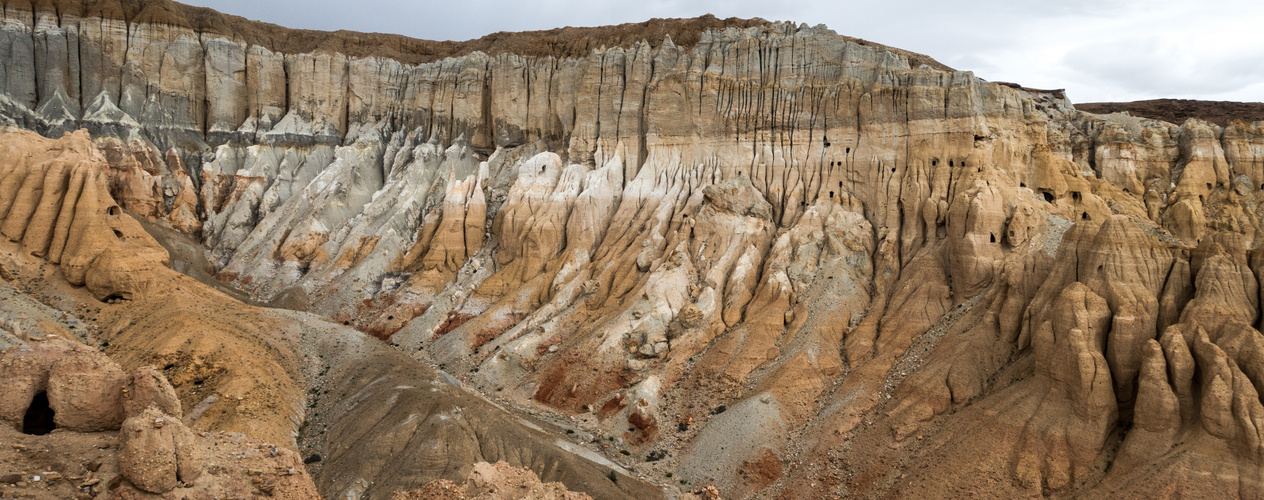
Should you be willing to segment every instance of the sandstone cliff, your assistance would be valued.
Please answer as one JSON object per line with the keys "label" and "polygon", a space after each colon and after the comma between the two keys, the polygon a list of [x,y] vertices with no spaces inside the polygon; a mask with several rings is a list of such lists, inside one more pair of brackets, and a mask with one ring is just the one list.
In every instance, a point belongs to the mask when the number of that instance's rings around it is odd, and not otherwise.
{"label": "sandstone cliff", "polygon": [[[788,494],[949,495],[965,490],[996,494],[1123,495],[1201,492],[1259,498],[1263,419],[1258,235],[1264,186],[1264,123],[1157,120],[1080,112],[1060,94],[990,83],[920,56],[840,36],[821,26],[706,19],[529,35],[543,45],[505,43],[513,34],[461,44],[411,41],[389,50],[373,36],[306,34],[282,44],[246,22],[166,2],[4,3],[1,119],[50,135],[85,127],[110,165],[107,190],[122,208],[202,238],[217,277],[265,302],[304,309],[375,335],[522,410],[552,414],[635,458],[663,458],[636,469],[662,484],[714,484],[731,496]],[[317,483],[347,485],[332,470]],[[430,459],[400,455],[399,468]],[[38,256],[43,241],[22,242]]]}

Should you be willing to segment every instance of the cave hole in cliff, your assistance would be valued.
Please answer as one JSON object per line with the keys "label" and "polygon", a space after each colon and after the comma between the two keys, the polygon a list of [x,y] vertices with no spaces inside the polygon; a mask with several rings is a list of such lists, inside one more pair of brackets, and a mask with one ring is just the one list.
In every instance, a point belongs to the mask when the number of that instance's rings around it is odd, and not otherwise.
{"label": "cave hole in cliff", "polygon": [[932,167],[937,166],[938,162],[938,160],[937,159],[933,159],[931,163]]}
{"label": "cave hole in cliff", "polygon": [[827,148],[831,146],[831,143],[827,141],[825,141],[824,144],[825,147]]}
{"label": "cave hole in cliff", "polygon": [[22,433],[30,435],[46,435],[56,428],[54,418],[55,412],[51,409],[46,392],[40,391],[33,398],[25,413],[23,420]]}
{"label": "cave hole in cliff", "polygon": [[107,209],[107,214],[113,216],[121,215],[121,211],[120,207],[116,206],[112,206]]}
{"label": "cave hole in cliff", "polygon": [[1213,188],[1213,184],[1211,183],[1206,183],[1206,185],[1208,190],[1212,190]]}
{"label": "cave hole in cliff", "polygon": [[1055,199],[1054,195],[1051,192],[1047,191],[1041,191],[1042,196],[1044,197],[1045,201],[1049,203],[1053,203]]}
{"label": "cave hole in cliff", "polygon": [[997,241],[997,239],[994,233],[991,233],[990,236],[990,242],[992,243],[996,243]]}
{"label": "cave hole in cliff", "polygon": [[951,167],[955,166],[953,160],[950,160],[949,162],[949,166]]}
{"label": "cave hole in cliff", "polygon": [[100,301],[108,303],[114,303],[123,301],[129,298],[128,294],[115,293],[107,296]]}
{"label": "cave hole in cliff", "polygon": [[1072,191],[1071,193],[1073,201],[1078,202],[1082,201],[1082,196],[1080,192],[1076,191]]}
{"label": "cave hole in cliff", "polygon": [[835,193],[834,191],[830,191],[829,194],[830,198],[833,199],[835,195]]}
{"label": "cave hole in cliff", "polygon": [[113,233],[119,240],[123,240],[124,236],[122,232],[121,232],[114,228]]}
{"label": "cave hole in cliff", "polygon": [[1087,212],[1083,212],[1081,216],[1081,219],[1084,220],[1091,220],[1089,215]]}
{"label": "cave hole in cliff", "polygon": [[1028,186],[1024,183],[1021,183],[1020,181],[1020,188],[1025,188]]}
{"label": "cave hole in cliff", "polygon": [[845,152],[846,154],[850,154],[850,147],[847,147],[845,150]]}

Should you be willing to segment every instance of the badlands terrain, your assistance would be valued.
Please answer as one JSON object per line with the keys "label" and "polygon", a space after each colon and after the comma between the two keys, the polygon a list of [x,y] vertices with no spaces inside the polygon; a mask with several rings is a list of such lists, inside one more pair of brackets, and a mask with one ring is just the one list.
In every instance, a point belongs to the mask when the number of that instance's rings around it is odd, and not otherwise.
{"label": "badlands terrain", "polygon": [[613,498],[1264,497],[1264,343],[1260,280],[1264,278],[1264,120],[1260,105],[1179,101],[1074,106],[1062,92],[987,81],[915,54],[805,25],[712,17],[493,35],[466,42],[432,42],[387,35],[291,30],[163,0],[2,0],[0,55],[0,496],[43,498]]}

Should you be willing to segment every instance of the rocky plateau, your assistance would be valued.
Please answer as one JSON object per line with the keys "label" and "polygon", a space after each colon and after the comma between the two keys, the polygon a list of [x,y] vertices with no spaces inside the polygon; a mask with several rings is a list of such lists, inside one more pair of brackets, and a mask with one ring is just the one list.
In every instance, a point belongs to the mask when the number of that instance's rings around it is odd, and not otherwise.
{"label": "rocky plateau", "polygon": [[921,55],[834,33],[823,26],[712,17],[493,35],[466,42],[432,42],[388,35],[291,30],[163,0],[2,0],[0,45],[0,495],[42,498],[716,498],[1171,497],[1264,498],[1264,342],[1261,291],[1264,266],[1264,120],[1257,104],[1172,101],[1076,106],[1061,93],[986,81]]}

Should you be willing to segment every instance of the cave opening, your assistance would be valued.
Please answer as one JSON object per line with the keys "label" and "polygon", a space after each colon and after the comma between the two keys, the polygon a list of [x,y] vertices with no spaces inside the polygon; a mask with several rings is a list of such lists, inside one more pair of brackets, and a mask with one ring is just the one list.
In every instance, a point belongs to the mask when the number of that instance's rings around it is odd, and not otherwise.
{"label": "cave opening", "polygon": [[42,391],[34,396],[24,415],[23,421],[22,432],[29,435],[46,435],[56,428],[54,418],[55,412],[51,409],[46,392]]}

